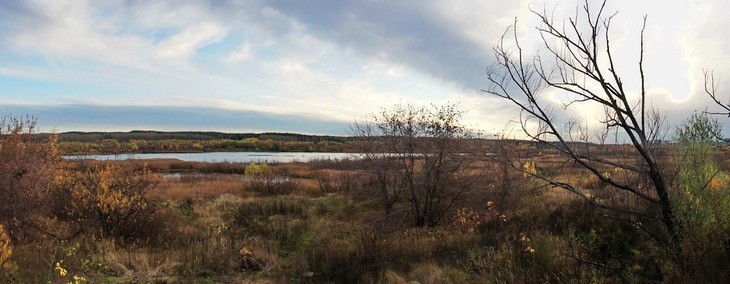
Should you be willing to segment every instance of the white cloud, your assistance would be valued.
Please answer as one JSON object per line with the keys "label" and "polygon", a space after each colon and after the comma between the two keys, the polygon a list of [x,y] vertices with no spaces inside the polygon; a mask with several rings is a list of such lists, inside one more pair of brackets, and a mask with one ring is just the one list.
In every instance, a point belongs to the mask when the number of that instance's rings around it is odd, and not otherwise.
{"label": "white cloud", "polygon": [[19,69],[10,67],[0,66],[0,75],[22,78],[41,79],[47,77],[42,74],[36,72]]}
{"label": "white cloud", "polygon": [[529,10],[526,9],[532,0],[504,1],[457,0],[450,1],[436,1],[424,3],[429,11],[435,15],[443,18],[450,25],[452,30],[456,33],[462,34],[465,38],[478,43],[486,50],[491,49],[492,45],[496,43],[497,37],[505,28],[513,23],[515,17],[524,18],[529,17]]}
{"label": "white cloud", "polygon": [[205,22],[195,26],[187,28],[179,33],[164,40],[158,43],[156,47],[156,54],[161,57],[169,57],[176,58],[187,57],[194,53],[198,49],[214,43],[218,42],[227,36],[228,30],[227,28],[217,23]]}
{"label": "white cloud", "polygon": [[37,52],[53,60],[64,60],[70,58],[90,59],[122,66],[149,67],[144,61],[139,59],[137,55],[139,47],[147,45],[147,41],[143,38],[136,36],[117,35],[108,29],[104,29],[103,19],[95,18],[88,3],[84,1],[32,1],[27,3],[27,7],[38,17],[17,23],[23,27],[17,30],[13,30],[5,39],[5,43],[18,52]]}
{"label": "white cloud", "polygon": [[247,60],[251,59],[254,55],[254,49],[251,43],[247,42],[243,42],[237,49],[231,52],[227,55],[227,60],[230,62],[238,62]]}
{"label": "white cloud", "polygon": [[[132,100],[146,105],[209,106],[219,108],[258,109],[273,113],[293,113],[347,120],[398,102],[421,104],[459,102],[468,110],[468,121],[482,125],[482,129],[500,129],[511,119],[517,118],[516,108],[508,103],[477,91],[488,87],[483,73],[493,59],[491,47],[515,17],[519,17],[521,33],[528,38],[523,42],[528,50],[540,48],[533,28],[536,23],[528,8],[542,9],[543,0],[497,1],[462,0],[441,2],[335,1],[285,1],[277,0],[217,1],[210,0],[110,1],[33,0],[15,4],[23,8],[4,11],[0,3],[0,58],[7,61],[0,68],[1,76],[69,82],[68,89],[56,89],[40,98],[29,96],[28,100],[112,102],[119,105]],[[609,2],[609,11],[620,10],[613,27],[612,39],[627,88],[635,91],[637,84],[638,35],[642,13],[650,14],[646,45],[647,81],[651,89],[666,88],[662,96],[654,96],[655,102],[670,111],[675,121],[703,105],[702,68],[713,69],[724,79],[721,90],[730,90],[730,55],[726,52],[730,38],[722,29],[730,24],[723,13],[730,7],[718,0],[699,0],[673,5],[657,1],[616,0]],[[545,0],[547,9],[558,17],[574,15],[578,1]],[[26,63],[39,58],[48,62]],[[1,99],[10,101],[6,91]],[[16,96],[12,101],[27,100]]]}

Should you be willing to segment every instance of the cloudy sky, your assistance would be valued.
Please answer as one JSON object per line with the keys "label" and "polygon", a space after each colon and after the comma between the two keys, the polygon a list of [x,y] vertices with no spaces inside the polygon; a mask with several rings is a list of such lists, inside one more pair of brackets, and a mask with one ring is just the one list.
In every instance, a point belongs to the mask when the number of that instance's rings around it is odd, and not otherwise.
{"label": "cloudy sky", "polygon": [[[576,1],[538,0],[361,1],[339,0],[288,1],[266,0],[153,1],[12,0],[0,2],[0,113],[36,115],[44,131],[154,129],[159,130],[284,131],[317,134],[346,134],[348,123],[395,103],[430,104],[458,103],[466,112],[465,123],[489,132],[497,132],[518,115],[513,105],[479,91],[488,87],[484,74],[493,61],[492,47],[517,17],[518,30],[530,49],[540,49],[534,28],[536,20],[528,10],[547,8],[558,17],[575,15]],[[716,0],[659,1],[609,0],[609,11],[619,11],[611,33],[625,78],[635,77],[641,16],[648,13],[646,40],[646,73],[653,104],[659,106],[674,124],[696,110],[714,109],[702,92],[704,69],[714,70],[724,99],[730,95],[730,18],[730,1]]]}

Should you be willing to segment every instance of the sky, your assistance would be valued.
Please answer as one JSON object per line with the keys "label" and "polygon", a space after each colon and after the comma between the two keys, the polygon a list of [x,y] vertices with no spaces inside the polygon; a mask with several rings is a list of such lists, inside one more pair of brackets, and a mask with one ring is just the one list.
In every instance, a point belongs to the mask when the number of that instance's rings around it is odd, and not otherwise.
{"label": "sky", "polygon": [[[367,119],[371,114],[398,103],[419,105],[457,103],[465,112],[464,123],[487,133],[501,132],[509,122],[519,118],[519,111],[509,102],[481,92],[489,86],[484,72],[494,61],[493,47],[516,18],[518,33],[527,49],[539,51],[542,47],[536,30],[537,20],[529,9],[548,10],[558,18],[574,16],[579,1],[541,0],[360,1],[344,0],[281,1],[277,0],[161,0],[153,1],[119,0],[95,1],[90,0],[20,1],[0,1],[0,114],[36,116],[43,131],[207,130],[233,132],[263,132],[267,131],[346,135],[352,121]],[[730,35],[725,28],[730,25],[730,1],[719,0],[651,1],[609,0],[607,10],[618,11],[611,28],[612,45],[619,59],[618,66],[632,92],[636,92],[639,42],[642,15],[649,16],[645,36],[645,70],[651,103],[666,115],[670,125],[676,125],[695,111],[716,110],[703,92],[703,70],[714,70],[721,98],[730,98]],[[587,118],[595,114],[590,110],[573,110],[571,115]],[[723,124],[730,125],[730,117],[717,117]]]}

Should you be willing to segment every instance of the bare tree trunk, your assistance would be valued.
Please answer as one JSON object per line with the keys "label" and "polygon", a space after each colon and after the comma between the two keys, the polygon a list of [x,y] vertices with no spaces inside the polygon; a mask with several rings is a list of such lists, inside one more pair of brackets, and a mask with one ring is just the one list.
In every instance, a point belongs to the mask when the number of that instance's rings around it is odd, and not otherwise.
{"label": "bare tree trunk", "polygon": [[[604,16],[605,0],[597,7],[592,7],[585,1],[582,13],[563,22],[556,22],[553,15],[545,11],[532,11],[542,21],[537,30],[543,41],[546,52],[532,57],[520,44],[515,26],[507,30],[494,50],[497,63],[488,69],[487,76],[490,86],[485,92],[507,100],[519,108],[521,127],[525,135],[534,141],[551,147],[600,180],[611,192],[628,194],[639,200],[642,206],[633,207],[618,203],[611,203],[593,198],[586,189],[539,174],[516,168],[553,186],[565,189],[613,217],[637,224],[657,235],[662,235],[661,245],[676,252],[681,260],[680,251],[675,247],[679,237],[675,221],[671,193],[656,156],[662,137],[662,117],[654,110],[645,110],[646,100],[643,61],[643,27],[638,68],[641,82],[638,98],[634,98],[624,87],[623,81],[615,66],[610,39],[610,26],[615,14]],[[595,120],[605,128],[605,133],[613,132],[618,145],[619,138],[631,145],[631,154],[639,163],[607,160],[584,146],[606,138],[592,138],[588,133],[589,123],[571,119],[564,121],[560,117],[571,117],[574,109],[584,105],[604,109],[603,117]],[[649,189],[616,178],[627,173],[652,181]],[[568,94],[566,101],[556,108],[545,97],[553,91]]]}

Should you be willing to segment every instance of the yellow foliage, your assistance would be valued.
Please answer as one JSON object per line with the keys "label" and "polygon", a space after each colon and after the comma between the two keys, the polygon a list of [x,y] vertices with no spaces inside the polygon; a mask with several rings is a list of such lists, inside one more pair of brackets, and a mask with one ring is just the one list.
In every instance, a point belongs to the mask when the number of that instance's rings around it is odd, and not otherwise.
{"label": "yellow foliage", "polygon": [[149,192],[157,185],[146,166],[139,166],[124,164],[107,163],[102,165],[95,164],[79,170],[70,170],[56,178],[57,187],[66,192],[70,198],[69,208],[72,214],[76,214],[80,217],[97,220],[104,234],[121,233],[117,230],[124,230],[133,222],[140,221],[140,218],[145,218],[152,213],[152,205],[148,197]]}
{"label": "yellow foliage", "polygon": [[13,269],[13,265],[10,259],[13,253],[13,248],[11,244],[10,239],[2,225],[0,225],[0,271],[5,271]]}
{"label": "yellow foliage", "polygon": [[261,164],[256,164],[255,162],[251,162],[246,166],[245,171],[245,175],[248,176],[261,176],[265,174],[269,171],[267,163],[265,162],[259,163]]}
{"label": "yellow foliage", "polygon": [[476,231],[481,224],[484,217],[477,211],[470,209],[463,208],[456,211],[451,225],[456,229],[460,231],[471,232]]}
{"label": "yellow foliage", "polygon": [[88,281],[85,277],[78,275],[74,275],[72,279],[74,280],[71,282],[69,282],[75,284],[82,283]]}
{"label": "yellow foliage", "polygon": [[527,246],[523,251],[527,253],[533,254],[537,251],[535,249],[529,246]]}
{"label": "yellow foliage", "polygon": [[523,175],[526,177],[530,175],[534,175],[538,173],[537,172],[536,166],[534,161],[527,161],[529,162],[525,162],[523,166],[524,171]]}
{"label": "yellow foliage", "polygon": [[55,265],[54,269],[61,277],[65,277],[67,275],[68,271],[64,268],[61,265],[61,264],[63,261],[62,260],[60,261],[55,263]]}

